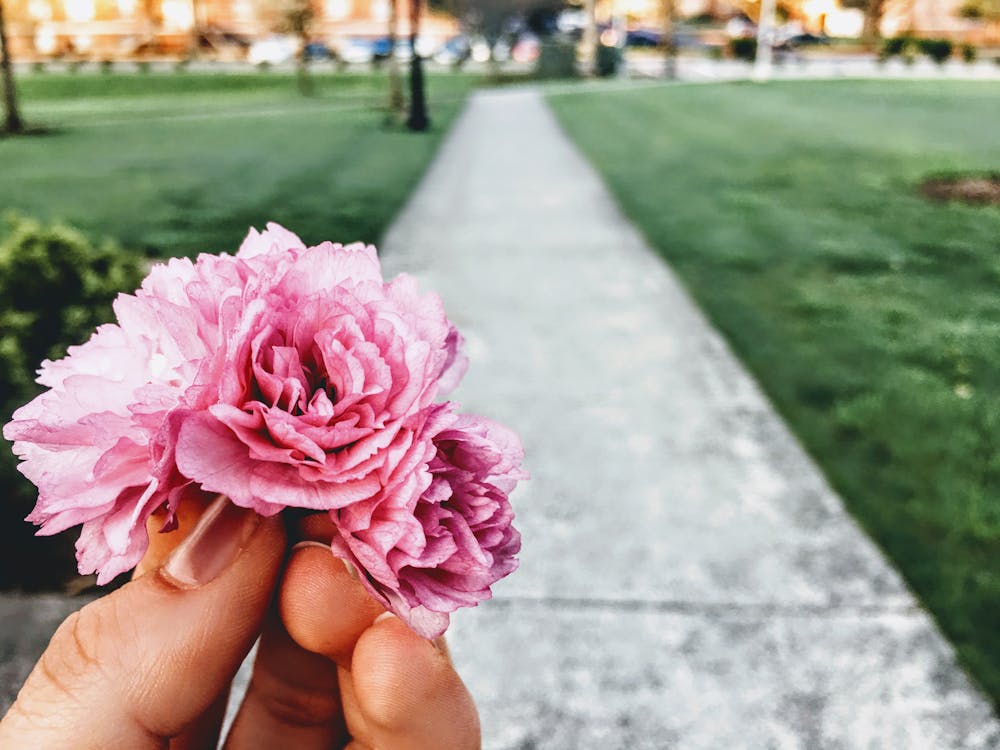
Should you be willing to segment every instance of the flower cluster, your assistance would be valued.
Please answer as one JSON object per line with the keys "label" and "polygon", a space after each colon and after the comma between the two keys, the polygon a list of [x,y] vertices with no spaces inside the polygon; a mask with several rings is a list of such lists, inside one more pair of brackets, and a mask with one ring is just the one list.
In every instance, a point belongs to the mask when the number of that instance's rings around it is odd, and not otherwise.
{"label": "flower cluster", "polygon": [[38,504],[27,519],[41,526],[39,534],[53,534],[82,523],[77,553],[81,573],[98,572],[101,584],[136,565],[148,547],[146,520],[157,510],[165,511],[167,531],[186,496],[224,494],[235,504],[269,516],[291,507],[328,513],[336,529],[332,551],[357,566],[368,591],[425,637],[435,637],[446,629],[450,612],[490,597],[490,586],[515,568],[519,543],[507,495],[524,475],[520,442],[511,431],[483,418],[457,413],[453,404],[436,402],[465,374],[461,335],[449,322],[437,295],[419,293],[413,280],[405,275],[385,283],[374,247],[325,243],[311,248],[282,227],[270,223],[263,234],[252,230],[237,254],[172,260],[154,268],[134,295],[120,295],[114,306],[118,323],[101,326],[86,344],[70,348],[65,359],[43,362],[38,382],[50,389],[16,412],[4,431],[22,461],[19,469],[39,487]]}

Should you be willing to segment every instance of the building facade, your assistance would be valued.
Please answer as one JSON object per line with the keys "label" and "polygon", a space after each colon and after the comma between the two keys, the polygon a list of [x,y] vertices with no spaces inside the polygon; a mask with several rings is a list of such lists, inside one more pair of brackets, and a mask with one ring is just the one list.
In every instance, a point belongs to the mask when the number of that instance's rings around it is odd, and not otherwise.
{"label": "building facade", "polygon": [[[302,2],[308,2],[313,19],[308,30],[312,39],[334,45],[343,38],[354,36],[372,38],[387,36],[391,12],[391,0],[183,0],[6,0],[11,46],[18,59],[65,57],[89,59],[113,59],[167,56],[174,57],[195,53],[225,59],[240,59],[250,43],[279,31],[284,14]],[[441,41],[458,31],[458,23],[446,14],[424,14],[421,34]],[[409,34],[410,0],[398,0],[398,34]]]}

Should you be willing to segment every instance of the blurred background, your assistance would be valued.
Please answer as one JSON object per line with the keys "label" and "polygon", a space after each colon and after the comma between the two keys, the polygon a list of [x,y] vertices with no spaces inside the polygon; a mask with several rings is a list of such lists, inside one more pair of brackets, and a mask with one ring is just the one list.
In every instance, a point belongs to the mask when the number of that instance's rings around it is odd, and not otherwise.
{"label": "blurred background", "polygon": [[[310,241],[375,241],[393,271],[414,271],[443,293],[451,315],[470,330],[470,355],[494,370],[471,383],[465,398],[483,412],[504,417],[525,435],[534,488],[514,498],[526,532],[524,583],[499,596],[481,625],[545,644],[577,637],[572,618],[546,629],[513,616],[520,607],[610,613],[586,626],[599,642],[621,616],[644,618],[625,672],[525,651],[557,673],[547,695],[509,693],[482,675],[504,671],[472,651],[474,619],[460,621],[458,648],[490,719],[524,723],[524,731],[488,734],[488,747],[1000,747],[1000,368],[1000,0],[7,0],[0,0],[3,112],[0,153],[0,419],[37,394],[34,369],[109,319],[115,293],[132,290],[157,258],[235,250],[248,228],[277,220]],[[841,617],[845,605],[856,625],[829,626],[838,654],[882,637],[893,659],[858,662],[867,679],[882,669],[903,731],[849,732],[853,703],[817,735],[828,699],[847,700],[851,671],[779,708],[804,718],[798,729],[741,736],[734,717],[731,734],[684,734],[673,719],[648,724],[658,699],[694,687],[653,679],[695,647],[665,642],[655,612],[695,613],[711,629],[737,609],[765,628],[785,617]],[[96,593],[92,579],[75,574],[74,531],[42,540],[23,519],[36,500],[5,441],[0,463],[0,701],[6,707],[59,619]],[[591,553],[602,532],[583,519],[618,491],[636,524],[596,568]],[[729,472],[730,526],[697,526],[705,545],[687,543],[688,521],[721,514],[704,488]],[[790,648],[791,659],[837,662],[800,632],[763,645],[753,660]],[[916,641],[895,642],[900,630],[851,630],[896,615],[912,619]],[[740,668],[739,635],[722,633],[713,646]],[[522,410],[495,407],[517,371]],[[858,704],[874,710],[888,700],[878,683]],[[610,693],[621,709],[580,718]],[[522,337],[503,344],[505,319]],[[721,683],[728,673],[698,651]],[[559,474],[583,476],[573,494]],[[683,443],[694,422],[701,448]],[[649,585],[622,583],[635,570]],[[772,479],[784,489],[755,496]],[[817,548],[828,523],[839,531]]]}

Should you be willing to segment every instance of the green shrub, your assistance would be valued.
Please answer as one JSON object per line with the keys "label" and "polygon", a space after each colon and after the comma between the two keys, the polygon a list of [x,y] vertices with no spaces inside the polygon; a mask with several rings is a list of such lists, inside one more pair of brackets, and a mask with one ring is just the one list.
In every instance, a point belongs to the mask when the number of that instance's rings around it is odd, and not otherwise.
{"label": "green shrub", "polygon": [[600,44],[597,49],[597,53],[595,63],[595,71],[598,76],[603,77],[610,77],[616,75],[622,62],[622,51],[619,47]]}
{"label": "green shrub", "polygon": [[966,43],[961,46],[961,54],[963,61],[970,64],[976,61],[978,54],[976,47],[972,44]]}
{"label": "green shrub", "polygon": [[755,38],[749,37],[731,39],[728,44],[730,53],[734,58],[751,62],[755,60],[757,47],[757,42]]}
{"label": "green shrub", "polygon": [[893,57],[902,55],[907,46],[912,43],[912,39],[907,36],[903,36],[884,39],[881,50],[880,56],[886,59]]}
{"label": "green shrub", "polygon": [[947,61],[953,55],[954,45],[949,39],[923,39],[919,41],[919,48],[921,52],[929,57],[935,62],[940,65]]}
{"label": "green shrub", "polygon": [[[34,397],[42,389],[34,383],[35,371],[42,359],[64,357],[67,346],[85,341],[96,326],[112,319],[111,301],[118,291],[135,289],[143,276],[143,258],[125,253],[111,242],[96,246],[75,230],[61,225],[45,226],[31,219],[13,218],[7,221],[6,231],[0,239],[0,422],[6,423],[14,410]],[[72,542],[64,535],[49,539],[34,538],[34,528],[22,520],[36,501],[36,489],[16,472],[16,461],[7,442],[0,439],[0,490],[5,500],[0,506],[0,588],[54,588],[73,575]]]}
{"label": "green shrub", "polygon": [[551,38],[545,40],[541,43],[539,56],[536,65],[535,73],[538,78],[548,79],[565,78],[572,78],[578,75],[576,63],[576,45],[571,41]]}

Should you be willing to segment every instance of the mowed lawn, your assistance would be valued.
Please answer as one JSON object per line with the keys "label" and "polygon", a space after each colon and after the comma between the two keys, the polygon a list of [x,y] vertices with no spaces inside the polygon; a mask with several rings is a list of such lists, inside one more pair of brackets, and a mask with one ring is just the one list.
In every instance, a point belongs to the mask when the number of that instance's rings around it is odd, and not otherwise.
{"label": "mowed lawn", "polygon": [[415,134],[385,123],[386,74],[315,75],[316,96],[300,96],[289,74],[239,74],[151,73],[147,74],[27,74],[18,80],[26,116],[31,124],[49,126],[51,134],[0,140],[0,208],[46,219],[63,219],[95,238],[113,237],[126,247],[155,256],[234,250],[250,225],[261,226],[270,219],[284,224],[308,240],[377,241],[420,177],[476,78],[463,74],[429,76],[428,88],[433,127],[429,133]]}
{"label": "mowed lawn", "polygon": [[929,203],[916,190],[922,179],[945,171],[1000,171],[1000,97],[993,83],[842,81],[644,88],[611,93],[556,95],[549,99],[564,127],[593,161],[626,211],[673,267],[760,382],[844,498],[851,511],[889,555],[956,645],[964,663],[1000,706],[1000,207]]}

